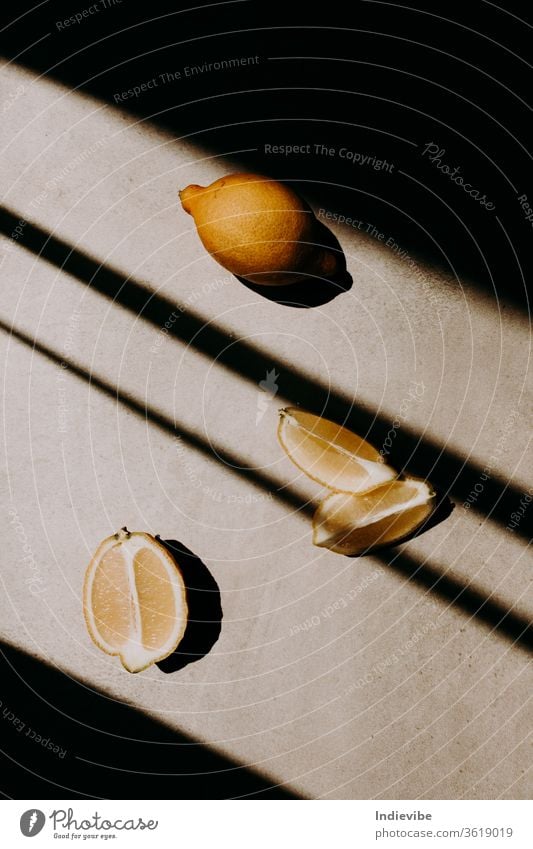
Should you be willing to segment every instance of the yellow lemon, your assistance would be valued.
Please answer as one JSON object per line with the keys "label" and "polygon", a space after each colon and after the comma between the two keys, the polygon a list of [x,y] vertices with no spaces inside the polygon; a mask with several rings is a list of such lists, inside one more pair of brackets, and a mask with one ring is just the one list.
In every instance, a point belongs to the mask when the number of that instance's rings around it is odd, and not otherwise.
{"label": "yellow lemon", "polygon": [[131,533],[124,528],[116,534],[104,540],[98,548],[90,563],[85,576],[83,605],[87,628],[94,643],[107,654],[119,656],[123,666],[130,672],[137,672],[165,658],[175,650],[185,633],[188,612],[185,584],[178,566],[161,543],[151,535],[139,532]]}
{"label": "yellow lemon", "polygon": [[328,245],[329,230],[316,219],[310,206],[293,190],[285,184],[257,174],[237,173],[219,179],[207,187],[190,185],[180,192],[180,199],[184,210],[193,216],[202,243],[215,260],[232,273],[260,285],[284,285],[301,281],[306,278],[331,278],[343,269],[344,259]]}

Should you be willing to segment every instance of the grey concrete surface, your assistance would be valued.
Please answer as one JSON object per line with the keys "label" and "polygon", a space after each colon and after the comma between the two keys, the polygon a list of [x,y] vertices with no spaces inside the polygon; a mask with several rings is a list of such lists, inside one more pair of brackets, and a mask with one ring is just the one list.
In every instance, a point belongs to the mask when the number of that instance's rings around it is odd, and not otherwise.
{"label": "grey concrete surface", "polygon": [[[393,568],[394,551],[353,561],[311,546],[310,520],[283,501],[275,490],[285,483],[302,494],[310,488],[280,450],[276,438],[277,409],[290,401],[280,391],[257,422],[264,397],[259,385],[265,373],[245,378],[191,346],[161,334],[160,328],[6,237],[1,238],[0,320],[20,334],[0,333],[3,370],[2,533],[2,638],[214,747],[303,795],[328,798],[526,798],[530,793],[531,672],[526,648],[485,621]],[[2,71],[3,96],[24,87],[0,125],[0,183],[4,205],[13,213],[132,279],[228,334],[228,344],[244,339],[281,366],[279,386],[296,370],[394,421],[402,409],[402,425],[483,465],[496,453],[493,473],[528,494],[531,383],[528,374],[530,336],[526,317],[508,308],[504,311],[472,285],[407,261],[376,238],[341,227],[334,230],[345,248],[353,289],[318,309],[296,311],[268,302],[241,285],[204,253],[189,216],[177,205],[177,189],[191,182],[207,183],[232,169],[224,155],[216,157],[104,105],[12,66]],[[221,637],[207,657],[170,676],[153,667],[134,677],[93,646],[84,627],[80,598],[84,570],[98,542],[123,525],[182,540],[206,562],[221,589],[224,617]],[[403,548],[406,555],[528,619],[533,611],[531,559],[522,535],[458,502],[450,518]],[[263,485],[195,446],[195,439],[258,469],[272,483]],[[419,400],[402,405],[414,380],[424,387]],[[193,435],[193,440],[176,439],[160,417]],[[115,387],[140,406],[135,410],[116,398]],[[56,361],[24,340],[24,334],[57,356]],[[62,358],[80,368],[60,368]]]}

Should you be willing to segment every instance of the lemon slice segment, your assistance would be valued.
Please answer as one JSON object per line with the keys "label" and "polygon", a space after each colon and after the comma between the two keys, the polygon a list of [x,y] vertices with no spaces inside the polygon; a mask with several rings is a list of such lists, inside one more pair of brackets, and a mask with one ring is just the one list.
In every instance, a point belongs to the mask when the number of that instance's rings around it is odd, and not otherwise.
{"label": "lemon slice segment", "polygon": [[436,495],[427,482],[421,480],[409,479],[392,481],[363,495],[353,495],[342,493],[333,493],[320,504],[313,517],[313,541],[315,545],[327,548],[338,553],[352,556],[367,553],[376,548],[396,543],[409,536],[420,527],[436,507]]}
{"label": "lemon slice segment", "polygon": [[280,420],[278,430],[279,441],[292,462],[308,476],[322,485],[339,492],[354,493],[365,493],[398,476],[396,470],[385,464],[383,458],[375,448],[359,436],[338,424],[297,408],[290,407],[280,411]]}
{"label": "lemon slice segment", "polygon": [[83,595],[84,614],[91,639],[105,653],[119,656],[123,666],[130,672],[137,672],[163,659],[173,652],[183,637],[187,624],[186,587],[178,567],[165,548],[151,535],[139,532],[130,533],[125,528],[101,543],[92,559],[86,572]]}

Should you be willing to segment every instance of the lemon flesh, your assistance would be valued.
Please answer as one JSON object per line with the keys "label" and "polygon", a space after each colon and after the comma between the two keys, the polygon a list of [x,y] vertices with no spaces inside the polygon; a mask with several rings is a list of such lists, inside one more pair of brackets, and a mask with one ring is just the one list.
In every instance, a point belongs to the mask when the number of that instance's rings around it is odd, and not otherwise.
{"label": "lemon flesh", "polygon": [[186,588],[179,569],[164,547],[151,535],[143,533],[130,533],[124,530],[104,541],[97,550],[86,572],[84,587],[84,613],[90,638],[105,653],[119,656],[123,666],[130,672],[137,672],[163,659],[173,652],[183,637],[187,624]]}
{"label": "lemon flesh", "polygon": [[398,474],[395,469],[385,464],[380,452],[361,437],[336,423],[297,408],[287,408],[280,411],[280,421],[278,429],[279,441],[292,462],[308,476],[322,485],[334,490],[353,494],[367,492],[388,481],[396,478]]}
{"label": "lemon flesh", "polygon": [[427,520],[435,508],[436,497],[434,492],[426,481],[408,479],[389,482],[364,495],[351,495],[347,493],[332,493],[318,507],[313,518],[313,541],[315,545],[327,548],[337,553],[354,556],[369,552],[376,548],[394,544],[411,535]]}

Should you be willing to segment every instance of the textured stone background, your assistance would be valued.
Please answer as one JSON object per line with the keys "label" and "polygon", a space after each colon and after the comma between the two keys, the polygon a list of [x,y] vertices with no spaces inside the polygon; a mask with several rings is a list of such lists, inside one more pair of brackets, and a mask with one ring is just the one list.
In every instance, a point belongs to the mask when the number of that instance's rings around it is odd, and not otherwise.
{"label": "textured stone background", "polygon": [[[527,645],[517,638],[533,609],[524,525],[510,531],[505,511],[492,515],[463,507],[465,484],[450,493],[456,509],[446,521],[400,549],[353,561],[311,546],[309,517],[284,500],[282,487],[306,497],[312,491],[279,449],[275,434],[278,407],[298,402],[302,376],[392,423],[402,410],[400,433],[422,438],[473,464],[468,491],[493,454],[492,484],[512,479],[514,490],[506,510],[529,491],[527,454],[531,393],[525,382],[529,352],[528,319],[510,304],[502,311],[487,294],[416,260],[416,269],[383,242],[367,233],[365,209],[354,211],[366,228],[333,227],[346,253],[353,288],[318,308],[298,311],[266,300],[234,279],[204,252],[189,216],[177,205],[177,189],[191,182],[205,184],[234,169],[230,160],[95,99],[12,65],[1,71],[3,101],[23,86],[0,125],[0,181],[8,233],[1,238],[0,342],[3,367],[2,477],[2,639],[113,699],[123,701],[304,796],[332,798],[527,798],[530,677]],[[123,525],[181,540],[205,562],[220,587],[224,617],[220,639],[206,657],[171,675],[153,668],[133,677],[92,645],[84,627],[80,599],[84,570],[99,541]],[[209,346],[178,338],[196,322],[213,324],[239,352],[243,342],[256,352],[240,374],[209,353]],[[138,310],[134,285],[161,298],[157,321]],[[272,367],[279,373],[277,396],[265,405],[260,383]],[[38,256],[39,227],[75,251],[63,270],[64,249],[55,241]],[[166,308],[179,310],[174,336],[161,334]],[[21,218],[26,221],[18,245],[8,229]],[[89,285],[95,263],[113,271]],[[422,387],[419,398],[401,406],[415,382]],[[129,280],[121,295],[112,295],[122,277]]]}

